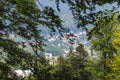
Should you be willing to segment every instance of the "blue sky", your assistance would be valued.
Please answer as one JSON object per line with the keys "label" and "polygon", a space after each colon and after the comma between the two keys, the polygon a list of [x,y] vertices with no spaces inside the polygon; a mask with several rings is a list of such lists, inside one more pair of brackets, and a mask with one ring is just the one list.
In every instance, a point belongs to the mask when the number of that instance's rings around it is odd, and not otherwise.
{"label": "blue sky", "polygon": [[[60,6],[60,10],[62,11],[58,12],[60,11],[57,11],[56,5],[54,1],[46,0],[39,0],[42,6],[42,7],[49,6],[54,8],[56,12],[55,13],[59,15],[62,20],[64,21],[63,26],[66,27],[73,27],[73,24],[75,26],[73,19],[73,17],[67,5],[68,4],[62,4],[61,2]],[[75,29],[77,28],[75,27],[74,27]],[[40,7],[41,7],[41,6],[40,5]]]}
{"label": "blue sky", "polygon": [[[75,24],[74,23],[73,17],[67,5],[68,4],[62,4],[61,2],[60,7],[61,12],[57,11],[57,9],[54,1],[46,0],[39,0],[42,6],[42,7],[47,6],[53,7],[56,11],[55,13],[61,16],[59,17],[66,22],[63,23],[64,28],[65,27],[69,27],[72,29],[69,29],[73,32],[78,32],[76,33],[80,32],[80,29],[77,29]],[[105,9],[109,10],[113,8],[112,6],[117,6],[117,3],[113,3],[112,5],[110,4],[106,4],[102,6],[100,6],[96,5],[96,10],[93,12],[104,11],[104,9]],[[48,29],[45,28],[47,32]],[[90,11],[87,12],[90,13]],[[92,26],[90,25],[89,25],[90,27]],[[40,5],[40,7],[41,7],[41,6]],[[118,8],[118,10],[119,10],[119,9]],[[87,46],[88,46],[88,45],[87,44]]]}
{"label": "blue sky", "polygon": [[[60,11],[61,9],[60,13],[59,10],[58,12],[56,6],[55,1],[45,0],[39,0],[42,6],[45,7],[43,6],[48,6],[52,7],[57,11],[55,13],[61,16],[59,17],[64,21],[63,26],[66,27],[72,27],[72,30],[77,30],[75,26],[76,26],[74,23],[73,17],[71,13],[67,4],[60,3]],[[109,10],[113,8],[114,5],[116,8],[117,4],[118,3],[108,4],[109,3],[106,4],[102,6],[100,6],[96,5],[96,10],[93,12],[104,11],[105,9]],[[118,8],[117,11],[120,11],[120,8]],[[87,12],[90,13],[90,11]],[[90,25],[89,24],[89,26],[90,26]],[[74,28],[73,29],[73,27],[74,27]]]}
{"label": "blue sky", "polygon": [[[46,0],[39,0],[42,6],[48,6],[53,7],[57,12],[57,9],[54,1]],[[66,4],[62,4],[61,2],[60,6],[61,12],[70,13],[68,6]]]}
{"label": "blue sky", "polygon": [[[117,6],[117,2],[116,2],[112,4],[108,4],[108,3],[103,6],[99,7],[101,6],[96,5],[96,11],[95,9],[96,12],[100,10],[103,11],[104,9],[108,9],[108,10],[112,9],[112,6]],[[57,11],[55,3],[55,1],[45,0],[39,0],[42,5],[45,6],[51,6],[52,7]],[[70,13],[69,9],[67,5],[68,4],[62,4],[61,2],[60,7],[61,11],[66,13]],[[116,9],[119,10],[120,10],[120,8]]]}

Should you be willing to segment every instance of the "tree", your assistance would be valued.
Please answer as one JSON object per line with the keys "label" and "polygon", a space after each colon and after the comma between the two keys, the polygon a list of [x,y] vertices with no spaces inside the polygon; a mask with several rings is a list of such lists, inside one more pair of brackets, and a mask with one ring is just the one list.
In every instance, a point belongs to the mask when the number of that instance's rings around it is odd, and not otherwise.
{"label": "tree", "polygon": [[106,74],[108,75],[104,76],[109,80],[118,80],[120,77],[120,71],[119,64],[120,66],[119,62],[120,64],[120,55],[116,55],[112,58],[114,59],[109,59],[107,60],[107,64],[109,69],[109,73]]}
{"label": "tree", "polygon": [[[9,65],[8,64],[7,67],[15,66],[16,65],[21,67],[21,66],[29,61],[29,58],[32,56],[27,52],[22,49],[25,48],[25,42],[29,42],[28,43],[32,48],[35,54],[35,55],[39,56],[38,51],[38,50],[42,51],[43,50],[42,48],[44,45],[43,36],[40,35],[40,27],[37,25],[43,25],[48,27],[53,31],[57,30],[55,29],[57,28],[60,32],[63,28],[64,29],[61,25],[61,21],[62,22],[59,17],[60,16],[55,15],[55,10],[54,10],[50,7],[46,6],[43,11],[39,9],[37,4],[35,0],[1,0],[0,3],[0,49],[3,49],[3,52],[6,52],[8,57],[8,58],[6,61]],[[85,26],[89,24],[94,24],[96,27],[100,23],[95,20],[99,19],[98,20],[102,17],[98,15],[101,14],[101,13],[106,15],[107,13],[105,12],[114,12],[116,8],[116,7],[111,8],[113,9],[102,11],[94,12],[96,4],[97,5],[103,5],[107,3],[117,2],[119,5],[119,1],[111,0],[104,1],[92,0],[93,1],[86,0],[88,1],[78,0],[73,1],[71,0],[55,0],[58,9],[59,11],[59,7],[60,1],[63,3],[68,3],[69,7],[73,14],[76,24],[77,22],[77,27]],[[18,42],[9,38],[11,34],[12,34],[21,38],[25,41],[22,41]],[[113,49],[113,51],[116,51],[116,49],[119,49],[117,44],[118,40],[113,40],[111,45],[115,46],[114,47],[114,49],[110,47],[110,49]],[[103,20],[107,21],[110,21],[109,17],[103,17]],[[105,49],[103,50],[107,51],[111,51],[105,48],[107,47],[104,47]],[[103,41],[106,40],[105,37],[101,40]],[[107,53],[107,56],[111,57],[114,55],[108,55]],[[94,28],[99,30],[99,28],[98,27]],[[104,57],[105,59],[106,53],[106,52],[105,52]],[[114,35],[119,35],[115,33]],[[106,38],[109,39],[109,36]],[[14,62],[12,65],[11,62]],[[95,31],[91,31],[91,33],[93,32]],[[100,37],[101,39],[101,36],[97,36]],[[100,21],[101,23],[102,21],[102,20]],[[106,27],[105,31],[107,29]],[[6,66],[3,66],[5,68]],[[90,35],[93,36],[95,35]],[[25,60],[28,59],[27,61]],[[26,61],[25,63],[23,62]],[[112,24],[111,22],[110,24]],[[96,31],[95,33],[97,33]],[[106,19],[107,18],[109,19]],[[17,61],[14,61],[15,60]]]}
{"label": "tree", "polygon": [[[41,30],[40,26],[37,25],[43,25],[49,27],[53,32],[55,29],[55,27],[61,28],[61,21],[58,16],[54,14],[54,10],[49,7],[46,7],[43,11],[39,9],[39,8],[35,0],[1,0],[0,3],[0,50],[2,50],[2,53],[6,53],[7,59],[5,59],[5,63],[2,62],[0,63],[6,65],[4,66],[0,66],[2,70],[3,68],[1,67],[9,67],[10,69],[13,68],[21,68],[32,67],[31,64],[35,62],[36,60],[32,57],[36,56],[41,59],[39,56],[38,50],[39,51],[43,51],[43,48],[41,48],[45,45],[43,40],[44,40],[43,36],[40,35]],[[26,48],[26,45],[24,44],[30,45],[32,49],[34,54],[31,54],[25,51],[24,48]],[[14,38],[18,38],[22,39],[21,41],[17,41],[14,39],[12,38],[11,40],[11,35],[15,36],[14,37]],[[10,70],[5,69],[7,70],[1,73],[2,75],[4,72],[9,73]],[[30,62],[31,58],[33,58],[35,61],[31,61]],[[0,54],[1,57],[3,55],[1,54]],[[5,75],[8,76],[8,75],[9,74]],[[2,78],[5,79],[5,78],[6,77]]]}
{"label": "tree", "polygon": [[113,15],[113,24],[114,28],[112,33],[114,37],[113,36],[112,43],[114,48],[119,52],[120,50],[120,45],[119,47],[120,43],[119,45],[120,37],[120,31],[119,33],[120,29],[120,22],[119,17],[120,13],[115,13],[117,14]]}
{"label": "tree", "polygon": [[82,44],[78,44],[77,48],[76,46],[76,51],[74,52],[75,56],[72,56],[68,59],[71,61],[71,65],[73,68],[75,72],[74,75],[73,73],[74,79],[72,80],[87,80],[91,79],[92,75],[90,74],[92,73],[87,70],[88,62],[88,52],[85,50],[83,45]]}
{"label": "tree", "polygon": [[[58,74],[59,76],[58,77],[59,79],[57,80],[62,80],[60,79],[65,80],[74,80],[73,76],[75,72],[72,66],[71,65],[71,61],[69,59],[65,59],[62,57],[60,57],[59,60],[59,67]],[[67,76],[67,77],[66,78],[66,76]]]}
{"label": "tree", "polygon": [[[10,1],[2,1],[0,2],[1,4],[1,12],[0,14],[2,15],[1,18],[1,29],[0,31],[2,31],[1,36],[1,37],[5,36],[5,37],[10,35],[11,34],[17,35],[26,41],[28,41],[31,47],[32,47],[35,53],[37,51],[36,48],[42,50],[42,45],[44,45],[43,42],[43,37],[39,34],[40,32],[40,27],[37,26],[40,25],[45,25],[52,29],[53,31],[54,29],[53,25],[54,26],[61,27],[60,21],[59,17],[54,14],[54,10],[50,9],[52,8],[47,7],[43,10],[45,11],[41,11],[38,7],[35,0],[30,1],[26,0],[23,1],[19,0],[12,0]],[[50,16],[51,15],[53,16]],[[37,53],[36,54],[37,56]]]}
{"label": "tree", "polygon": [[[90,0],[92,1],[88,0],[84,1],[85,0],[55,0],[56,6],[59,12],[60,10],[61,12],[60,8],[60,4],[62,3],[68,5],[68,6],[74,17],[75,21],[75,24],[76,22],[78,28],[81,27],[83,27],[87,29],[85,26],[91,24],[96,25],[96,19],[100,17],[97,16],[100,14],[106,14],[108,12],[112,13],[117,11],[115,10],[118,9],[118,4],[119,6],[120,2],[115,0],[108,0],[110,1],[106,0],[107,1],[103,0],[99,1],[101,0]],[[98,8],[102,6],[103,8],[105,4],[106,6],[106,4],[110,4],[112,7],[108,9],[101,8],[104,10],[99,10],[98,12],[97,6]],[[116,6],[112,5],[114,6],[111,5],[115,3],[117,3],[117,4]],[[96,10],[97,8],[97,12]]]}
{"label": "tree", "polygon": [[84,58],[88,57],[88,52],[85,50],[84,45],[80,44],[78,44],[78,46],[76,48],[76,54],[78,54],[80,56]]}
{"label": "tree", "polygon": [[106,80],[105,76],[106,76],[107,73],[109,73],[109,69],[108,69],[106,64],[107,64],[106,60],[108,59],[112,59],[114,55],[118,53],[119,49],[118,47],[119,43],[118,40],[119,42],[119,35],[116,34],[117,31],[119,34],[119,30],[120,30],[118,26],[119,24],[119,19],[118,21],[119,13],[113,13],[115,14],[105,15],[99,15],[101,16],[96,23],[97,23],[97,26],[96,26],[92,29],[88,35],[91,40],[90,40],[92,44],[92,49],[96,51],[100,54],[101,62],[100,60],[101,70],[103,72],[100,72],[101,78],[103,77],[104,80]]}
{"label": "tree", "polygon": [[[67,58],[63,59],[65,58],[61,58],[59,59],[60,63],[59,61],[60,66],[59,64],[61,73],[60,76],[61,74],[60,80],[62,78],[66,80],[70,80],[68,79],[75,80],[87,80],[91,79],[91,72],[87,70],[88,60],[87,61],[88,55],[88,54],[86,50],[85,50],[83,45],[81,44],[80,44],[76,47],[76,51],[72,51],[71,48],[68,54]],[[66,77],[67,74],[67,79]]]}

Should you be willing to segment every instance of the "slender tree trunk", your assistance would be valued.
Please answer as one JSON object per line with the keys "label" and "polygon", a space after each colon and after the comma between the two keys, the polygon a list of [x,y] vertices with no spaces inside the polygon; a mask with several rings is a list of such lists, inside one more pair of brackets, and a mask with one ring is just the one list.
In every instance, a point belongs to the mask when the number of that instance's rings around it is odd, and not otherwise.
{"label": "slender tree trunk", "polygon": [[104,71],[103,80],[106,80],[105,75],[106,77],[106,72],[107,66],[106,65],[107,53],[103,52],[103,57],[102,55],[103,63],[103,67]]}

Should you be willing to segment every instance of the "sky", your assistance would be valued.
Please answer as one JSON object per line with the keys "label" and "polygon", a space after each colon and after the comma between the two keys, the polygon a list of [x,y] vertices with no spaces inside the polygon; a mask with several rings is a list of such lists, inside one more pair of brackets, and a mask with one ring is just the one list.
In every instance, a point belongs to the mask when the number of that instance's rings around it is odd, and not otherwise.
{"label": "sky", "polygon": [[[52,0],[39,0],[40,3],[42,7],[47,6],[49,6],[55,9],[56,13],[56,14],[60,15],[60,18],[64,21],[63,26],[68,27],[72,27],[77,25],[74,24],[74,22],[73,17],[71,11],[70,12],[69,8],[67,4],[60,3],[59,6],[60,4],[60,9],[61,11],[60,12],[58,11],[57,10],[55,2],[55,0],[51,1]],[[108,3],[102,6],[100,6],[96,5],[96,10],[93,12],[104,11],[105,9],[109,10],[113,8],[114,5],[116,8],[117,4],[116,2],[112,4],[112,7],[110,3],[109,5]],[[118,8],[117,11],[120,11],[120,8]],[[75,29],[76,31],[76,28],[74,27]],[[90,13],[89,11],[88,13]],[[73,28],[72,29],[73,31]]]}
{"label": "sky", "polygon": [[[57,9],[54,1],[46,0],[39,0],[42,6],[45,7],[43,6],[48,6],[53,7],[57,12]],[[60,10],[65,13],[70,13],[68,6],[65,4],[60,3]]]}
{"label": "sky", "polygon": [[56,5],[54,1],[46,0],[39,0],[41,5],[40,7],[43,6],[41,7],[48,6],[53,7],[53,10],[54,8],[56,12],[55,13],[59,15],[62,20],[64,21],[63,25],[65,28],[69,28],[71,32],[77,32],[82,30],[77,28],[75,23],[74,22],[73,16],[70,10],[69,9],[68,5],[66,4],[61,3],[59,4],[60,8],[61,11],[58,11],[56,7]]}
{"label": "sky", "polygon": [[[59,17],[64,21],[63,26],[69,28],[71,28],[69,29],[73,32],[79,31],[81,29],[77,29],[76,24],[75,25],[74,21],[71,11],[69,9],[68,5],[66,4],[61,3],[59,4],[61,12],[60,10],[60,12],[58,11],[57,10],[55,2],[55,0],[51,1],[52,0],[39,0],[39,1],[41,5],[40,7],[49,6],[55,9],[56,12],[55,13],[61,16]],[[102,6],[100,6],[96,5],[96,10],[93,12],[104,11],[105,9],[109,10],[113,8],[113,6],[116,7],[117,6],[117,2],[110,4],[108,4],[108,3]],[[119,5],[117,9],[116,10],[116,11],[120,11]],[[89,29],[91,26],[92,25],[88,25]],[[90,13],[89,11],[88,13]]]}

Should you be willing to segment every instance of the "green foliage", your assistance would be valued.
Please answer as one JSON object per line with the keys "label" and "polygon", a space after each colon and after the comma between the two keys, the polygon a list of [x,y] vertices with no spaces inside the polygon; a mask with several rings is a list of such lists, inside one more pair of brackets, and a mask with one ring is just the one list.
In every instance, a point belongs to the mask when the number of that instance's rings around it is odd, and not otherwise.
{"label": "green foliage", "polygon": [[[83,0],[55,0],[55,1],[56,5],[56,6],[58,10],[58,11],[62,11],[60,9],[60,5],[61,3],[68,4],[68,6],[72,13],[74,17],[75,21],[75,24],[76,22],[78,28],[81,27],[87,28],[85,26],[89,24],[93,24],[96,25],[96,19],[100,17],[97,16],[100,14],[104,14],[105,16],[108,12],[112,13],[117,11],[115,10],[119,7],[117,6],[115,6],[111,4],[117,3],[119,6],[120,2],[120,1],[112,0],[85,0],[87,1]],[[107,4],[110,4],[111,8],[112,9],[108,8],[110,9],[104,9],[103,6]],[[96,9],[100,7],[102,7],[102,10],[97,10],[99,9]],[[54,0],[51,0],[53,1],[54,1]]]}
{"label": "green foliage", "polygon": [[[0,79],[3,80],[10,80],[9,78],[9,74],[8,74],[11,69],[26,68],[34,68],[33,74],[32,78],[35,80],[45,80],[47,77],[47,80],[70,80],[68,79],[75,80],[90,80],[91,78],[91,73],[89,73],[87,66],[87,58],[88,54],[87,53],[82,45],[80,45],[76,48],[76,52],[74,52],[70,51],[71,55],[67,58],[69,59],[60,58],[60,64],[56,66],[50,66],[45,59],[39,57],[38,50],[42,51],[43,49],[44,43],[43,39],[44,40],[43,36],[40,35],[41,30],[39,25],[43,25],[49,27],[52,31],[56,31],[56,27],[59,31],[63,31],[60,29],[64,29],[61,25],[61,21],[58,15],[55,14],[55,10],[50,7],[46,6],[43,11],[39,9],[36,3],[36,0],[0,0],[0,50],[2,50],[2,54],[0,54],[0,56],[6,55],[8,59],[4,58],[4,62],[0,62]],[[113,57],[115,53],[116,53],[120,50],[119,45],[120,38],[119,31],[119,25],[118,14],[114,14],[116,7],[111,8],[113,9],[95,12],[95,6],[100,5],[98,6],[102,6],[107,3],[113,4],[111,3],[117,2],[119,6],[120,2],[120,1],[112,0],[85,0],[87,1],[79,0],[55,0],[56,6],[57,4],[57,8],[60,12],[59,6],[60,2],[68,4],[71,11],[73,15],[78,28],[81,27],[91,24],[95,25],[95,27],[89,32],[88,36],[91,41],[92,45],[92,49],[99,52],[101,54],[102,60],[101,60],[97,62],[94,62],[98,64],[93,72],[94,73],[96,73],[98,78],[103,80],[105,79],[109,79],[113,76],[115,80],[119,78],[119,64],[117,64],[119,61],[119,57]],[[34,56],[24,50],[25,46],[26,47],[24,43],[25,40],[32,48],[35,54]],[[18,36],[24,40],[24,41],[18,42],[9,38],[11,34]],[[113,12],[110,15],[109,12]]]}
{"label": "green foliage", "polygon": [[76,49],[76,54],[77,54],[84,58],[87,57],[88,57],[88,52],[87,52],[82,44],[78,44],[78,47]]}
{"label": "green foliage", "polygon": [[[11,0],[7,1],[9,0],[3,1],[4,0],[0,1],[1,5],[1,13],[0,11],[1,17],[0,15],[1,19],[1,23],[0,21],[1,26],[0,31],[1,37],[6,36],[4,37],[9,37],[10,35],[11,34],[16,35],[23,39],[24,41],[28,42],[30,46],[31,46],[33,50],[36,54],[37,55],[38,55],[37,53],[37,49],[42,50],[43,50],[42,47],[44,45],[43,40],[43,36],[40,35],[40,26],[37,25],[43,25],[48,26],[51,30],[55,31],[54,30],[55,27],[59,27],[60,30],[61,25],[61,21],[58,16],[54,14],[54,10],[47,8],[49,9],[44,9],[44,11],[41,11],[36,4],[36,1],[34,0]],[[22,42],[24,43],[23,40]]]}
{"label": "green foliage", "polygon": [[[43,25],[49,27],[51,30],[55,28],[55,27],[59,27],[60,30],[61,24],[60,25],[61,19],[60,21],[59,16],[55,15],[53,10],[52,9],[46,9],[43,11],[41,11],[38,7],[36,3],[36,0],[0,0],[0,49],[1,51],[2,49],[2,54],[0,56],[7,56],[7,60],[6,58],[3,58],[4,60],[0,62],[0,79],[3,80],[8,80],[7,78],[9,77],[8,72],[9,74],[12,69],[18,69],[35,68],[36,70],[36,66],[34,66],[36,59],[40,60],[38,62],[42,64],[47,64],[44,60],[39,57],[38,51],[43,51],[44,41],[42,40],[44,40],[43,36],[40,35],[41,29],[40,31],[40,26],[37,25]],[[32,55],[24,50],[25,47],[26,49],[26,42],[28,43],[34,52]],[[14,39],[11,39],[11,35],[14,35],[14,38],[17,37],[15,36],[19,37],[20,41],[17,41]],[[49,12],[44,12],[47,10]],[[50,13],[49,10],[50,10],[51,10]],[[0,50],[0,54],[1,52]],[[37,54],[37,58],[36,56]],[[36,72],[35,74],[37,74]],[[2,75],[4,76],[1,76]]]}
{"label": "green foliage", "polygon": [[118,36],[119,37],[116,33],[116,30],[117,29],[117,31],[119,30],[117,27],[116,29],[116,23],[118,25],[119,25],[117,17],[115,19],[115,16],[119,14],[116,13],[114,14],[103,16],[101,14],[101,18],[97,20],[97,24],[99,24],[93,28],[88,34],[89,39],[92,39],[90,40],[92,44],[92,48],[90,49],[95,49],[93,50],[98,51],[102,54],[105,54],[103,53],[107,54],[107,55],[109,58],[113,56],[115,52],[116,54],[118,49],[115,48],[118,46],[114,44],[118,44],[119,46],[119,43],[115,43],[116,40],[119,40]]}
{"label": "green foliage", "polygon": [[120,66],[119,68],[120,64],[120,55],[115,55],[113,59],[108,59],[107,61],[107,65],[109,69],[109,71],[106,76],[107,80],[119,80],[120,76]]}
{"label": "green foliage", "polygon": [[112,43],[116,50],[119,51],[120,51],[120,43],[119,45],[120,37],[120,24],[119,17],[120,13],[119,13],[113,16],[113,24],[114,28],[112,33],[114,36],[112,40]]}
{"label": "green foliage", "polygon": [[87,70],[88,61],[87,60],[88,54],[85,50],[82,44],[79,44],[77,48],[76,47],[76,52],[75,52],[70,49],[69,53],[67,58],[65,59],[62,57],[59,58],[59,62],[60,72],[59,76],[60,74],[60,79],[67,80],[71,79],[72,80],[87,80],[91,79],[91,72]]}
{"label": "green foliage", "polygon": [[[96,21],[97,26],[94,27],[88,34],[90,40],[92,44],[91,49],[96,51],[97,52],[98,52],[100,59],[98,62],[99,63],[95,63],[99,66],[96,66],[97,76],[101,79],[106,80],[108,77],[106,77],[108,73],[109,74],[110,71],[108,65],[107,66],[108,61],[107,60],[111,59],[109,60],[113,59],[113,57],[119,50],[119,29],[120,31],[119,26],[119,18],[118,20],[119,13],[115,13],[113,14],[103,15],[99,15],[102,17],[98,18],[97,23]],[[110,78],[110,75],[109,77]]]}
{"label": "green foliage", "polygon": [[0,79],[3,80],[10,80],[9,77],[6,77],[10,75],[8,74],[10,70],[10,66],[9,68],[8,65],[4,63],[1,63],[0,61]]}
{"label": "green foliage", "polygon": [[54,65],[42,64],[37,60],[35,64],[34,65],[35,69],[34,72],[35,70],[34,75],[35,79],[37,80],[41,79],[42,80],[47,80],[45,79],[50,80],[91,80],[92,78],[91,72],[89,71],[87,67],[88,65],[88,61],[86,57],[85,56],[83,57],[80,55],[76,55],[76,52],[72,52],[74,51],[71,52],[75,55],[67,56],[69,57],[65,58],[61,56],[58,58],[58,64]]}

